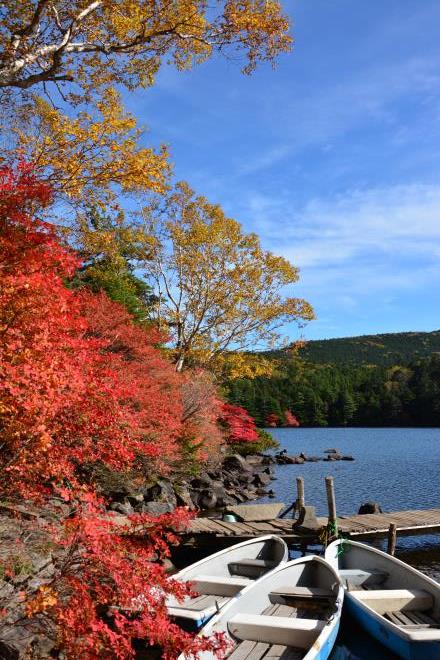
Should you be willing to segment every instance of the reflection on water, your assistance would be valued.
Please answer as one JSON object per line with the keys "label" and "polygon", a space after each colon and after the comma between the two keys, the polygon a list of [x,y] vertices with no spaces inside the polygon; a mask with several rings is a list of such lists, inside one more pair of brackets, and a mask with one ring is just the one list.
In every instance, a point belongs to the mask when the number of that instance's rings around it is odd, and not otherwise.
{"label": "reflection on water", "polygon": [[[303,475],[305,482],[305,503],[315,506],[318,515],[326,515],[326,502],[324,476],[334,475],[338,514],[355,514],[362,503],[368,501],[377,501],[384,511],[431,508],[440,508],[439,476],[440,472],[440,429],[301,429],[268,429],[289,454],[322,455],[326,448],[335,447],[345,454],[353,454],[355,462],[320,462],[276,467],[276,479],[271,486],[280,502],[291,503],[296,497],[295,477]],[[330,658],[334,660],[395,660],[396,656],[366,634],[352,618],[344,613],[338,638]],[[414,537],[398,537],[396,556],[440,582],[440,535]],[[385,550],[385,541],[378,541],[373,544]],[[261,497],[261,502],[270,500]]]}

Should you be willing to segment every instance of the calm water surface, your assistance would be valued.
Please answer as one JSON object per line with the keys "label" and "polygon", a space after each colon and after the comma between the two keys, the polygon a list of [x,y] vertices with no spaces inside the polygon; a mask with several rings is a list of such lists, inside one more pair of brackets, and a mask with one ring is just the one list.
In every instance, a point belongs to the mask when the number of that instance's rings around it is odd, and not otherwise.
{"label": "calm water surface", "polygon": [[[355,461],[306,463],[302,465],[276,466],[276,480],[271,485],[277,500],[289,504],[296,498],[296,476],[304,476],[306,504],[315,505],[318,515],[327,515],[324,477],[330,475],[334,476],[337,510],[339,515],[357,513],[360,504],[370,500],[378,502],[384,511],[431,508],[440,508],[440,429],[425,429],[403,428],[394,429],[338,428],[326,428],[312,429],[300,428],[296,429],[266,429],[279,441],[281,449],[286,449],[289,454],[322,455],[326,448],[335,448],[354,457]],[[332,660],[394,660],[395,656],[366,635],[352,620],[344,615],[339,636],[332,654]],[[399,558],[440,581],[440,535],[398,538],[396,554]],[[384,548],[383,542],[379,541],[376,546]],[[261,498],[260,502],[273,500]]]}
{"label": "calm water surface", "polygon": [[338,514],[356,513],[361,503],[370,500],[377,501],[386,510],[440,507],[440,429],[424,429],[402,428],[395,429],[335,428],[300,429],[267,429],[280,443],[281,448],[292,454],[303,452],[310,455],[322,455],[326,448],[335,448],[354,457],[355,461],[322,462],[297,465],[277,466],[278,481],[274,483],[274,489],[278,497],[287,503],[295,499],[295,476],[304,476],[307,503],[316,506],[318,514],[326,514],[326,506],[324,476],[334,475]]}

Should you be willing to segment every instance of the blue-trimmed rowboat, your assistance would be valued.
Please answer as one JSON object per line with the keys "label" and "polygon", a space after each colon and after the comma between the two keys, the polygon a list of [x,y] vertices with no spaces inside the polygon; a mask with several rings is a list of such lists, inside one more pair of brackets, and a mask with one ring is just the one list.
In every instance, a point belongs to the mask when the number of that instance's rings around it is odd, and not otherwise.
{"label": "blue-trimmed rowboat", "polygon": [[[225,657],[229,660],[288,660],[327,660],[337,637],[344,595],[344,589],[336,573],[324,559],[312,555],[282,564],[257,580],[221,609],[200,632],[201,636],[209,637],[216,633],[223,633],[230,645]],[[215,656],[208,651],[198,655],[199,660],[214,660]],[[180,656],[179,660],[184,660],[185,656]]]}
{"label": "blue-trimmed rowboat", "polygon": [[398,656],[407,660],[440,660],[440,584],[401,561],[381,551],[361,543],[349,540],[338,540],[328,546],[325,557],[338,573],[346,590],[345,602],[347,609],[367,632]]}
{"label": "blue-trimmed rowboat", "polygon": [[243,590],[263,575],[288,560],[288,548],[284,541],[276,535],[268,535],[254,538],[227,548],[209,556],[193,564],[174,575],[170,579],[191,583],[191,588],[197,595],[192,598],[187,597],[183,601],[179,601],[173,597],[168,597],[167,604],[169,615],[183,628],[189,631],[197,631],[215,614]]}

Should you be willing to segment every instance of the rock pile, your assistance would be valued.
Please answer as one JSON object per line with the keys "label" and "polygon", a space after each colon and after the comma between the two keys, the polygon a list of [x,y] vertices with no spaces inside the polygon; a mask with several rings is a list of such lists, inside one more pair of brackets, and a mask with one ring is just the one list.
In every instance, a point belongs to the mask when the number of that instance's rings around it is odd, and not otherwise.
{"label": "rock pile", "polygon": [[177,506],[186,506],[193,510],[211,510],[252,500],[265,495],[273,496],[273,491],[267,488],[274,477],[273,468],[269,463],[274,461],[263,455],[252,455],[246,458],[236,454],[226,457],[218,467],[208,469],[193,477],[183,478],[176,482],[160,479],[153,485],[143,488],[134,488],[127,484],[110,493],[112,501],[110,509],[127,516],[135,512],[149,513],[156,515],[171,511]]}
{"label": "rock pile", "polygon": [[283,450],[274,454],[274,462],[281,465],[290,464],[302,464],[305,462],[332,461],[337,461],[342,460],[347,461],[351,461],[355,460],[353,456],[341,454],[338,449],[328,449],[324,451],[327,456],[309,456],[302,452],[298,455],[291,455],[287,454],[287,450]]}

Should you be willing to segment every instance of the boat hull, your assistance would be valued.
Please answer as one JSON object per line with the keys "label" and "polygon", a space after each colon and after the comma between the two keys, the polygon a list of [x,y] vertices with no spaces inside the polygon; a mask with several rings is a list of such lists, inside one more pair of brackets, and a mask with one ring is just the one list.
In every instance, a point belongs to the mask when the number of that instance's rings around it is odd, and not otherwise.
{"label": "boat hull", "polygon": [[377,617],[373,615],[359,604],[349,593],[346,593],[344,602],[347,610],[356,621],[373,637],[396,655],[406,660],[440,660],[440,642],[430,640],[425,642],[421,641],[413,642],[396,633],[392,626],[388,626],[386,620],[381,617]]}
{"label": "boat hull", "polygon": [[330,632],[321,646],[318,650],[314,645],[304,658],[304,660],[327,660],[331,653],[333,648],[339,631],[340,623],[340,614],[335,619],[334,623],[330,624],[331,628]]}
{"label": "boat hull", "polygon": [[[348,588],[345,598],[346,608],[356,620],[371,636],[397,656],[406,660],[440,660],[440,585],[434,580],[396,558],[368,545],[347,539],[334,541],[326,549],[325,557]],[[387,611],[404,614],[405,609],[417,615],[416,619],[409,619],[414,623],[401,624],[394,622],[386,615]],[[428,617],[426,625],[420,621],[419,613],[424,613]],[[404,590],[403,600],[399,600],[402,596]]]}

